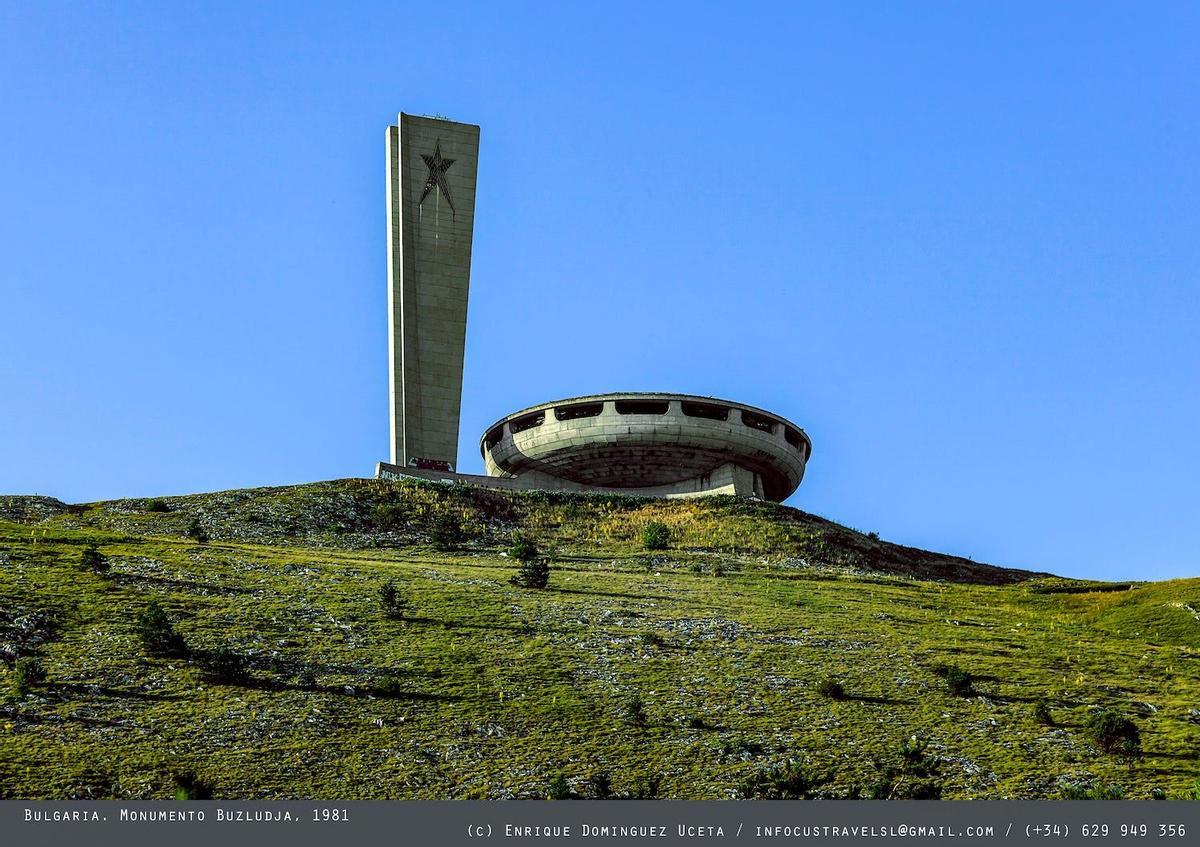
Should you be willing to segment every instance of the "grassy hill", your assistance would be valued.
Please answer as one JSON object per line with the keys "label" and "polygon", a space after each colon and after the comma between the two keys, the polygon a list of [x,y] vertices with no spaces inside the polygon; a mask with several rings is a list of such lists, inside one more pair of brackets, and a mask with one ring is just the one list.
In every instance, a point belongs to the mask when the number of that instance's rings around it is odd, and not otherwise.
{"label": "grassy hill", "polygon": [[[921,782],[947,798],[1059,797],[1085,786],[1120,786],[1126,797],[1189,796],[1200,770],[1200,578],[1147,584],[1086,583],[1000,568],[886,543],[792,508],[723,498],[669,501],[502,492],[418,484],[347,480],[292,487],[69,506],[47,498],[0,497],[0,798],[171,797],[182,786],[228,798],[538,797],[556,794],[722,798],[779,791],[840,798]],[[1107,707],[1133,718],[1145,756],[1132,767],[1096,748],[1084,728],[1090,716]],[[509,584],[516,563],[504,554],[519,533],[533,538],[553,568],[542,591]],[[153,602],[163,607],[186,649],[153,649],[139,635],[138,616]],[[390,579],[409,605],[401,620],[384,614],[378,588]],[[650,521],[670,527],[670,548],[648,553],[639,539]]]}

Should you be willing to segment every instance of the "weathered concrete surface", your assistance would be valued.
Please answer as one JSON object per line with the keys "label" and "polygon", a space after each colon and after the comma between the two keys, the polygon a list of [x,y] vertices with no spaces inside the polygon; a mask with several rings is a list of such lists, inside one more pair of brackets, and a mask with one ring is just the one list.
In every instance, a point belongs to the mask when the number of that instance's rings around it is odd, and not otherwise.
{"label": "weathered concrete surface", "polygon": [[681,484],[644,488],[613,488],[585,485],[534,471],[514,477],[475,475],[407,467],[381,462],[376,467],[376,478],[389,480],[416,479],[432,482],[465,484],[503,490],[538,490],[639,497],[685,498],[718,495],[755,497],[752,474],[729,463],[716,470],[704,480],[704,488],[699,478]]}
{"label": "weathered concrete surface", "polygon": [[812,443],[802,429],[772,413],[746,405],[712,398],[674,394],[624,393],[578,397],[532,407],[505,417],[487,430],[480,442],[488,476],[535,480],[538,488],[551,488],[551,481],[579,490],[602,489],[658,493],[662,496],[725,492],[777,501],[785,500],[801,483]]}
{"label": "weathered concrete surface", "polygon": [[404,466],[411,462],[440,463],[452,470],[456,465],[479,140],[479,126],[400,113],[397,125],[387,128],[387,216],[391,462]]}

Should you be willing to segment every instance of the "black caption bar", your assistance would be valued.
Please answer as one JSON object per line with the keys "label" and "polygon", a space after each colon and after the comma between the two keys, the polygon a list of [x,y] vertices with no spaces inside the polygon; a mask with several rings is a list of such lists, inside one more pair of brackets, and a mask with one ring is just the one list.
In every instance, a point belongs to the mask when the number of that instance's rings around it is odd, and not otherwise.
{"label": "black caption bar", "polygon": [[1151,844],[1169,847],[1195,843],[1200,833],[1200,803],[1184,801],[948,801],[905,802],[859,801],[411,801],[389,802],[213,801],[186,803],[154,802],[0,802],[0,844],[112,847],[187,847],[191,845],[320,847],[331,844],[525,846],[547,844],[606,845],[741,845],[906,843],[1025,844],[1037,841],[1059,844]]}

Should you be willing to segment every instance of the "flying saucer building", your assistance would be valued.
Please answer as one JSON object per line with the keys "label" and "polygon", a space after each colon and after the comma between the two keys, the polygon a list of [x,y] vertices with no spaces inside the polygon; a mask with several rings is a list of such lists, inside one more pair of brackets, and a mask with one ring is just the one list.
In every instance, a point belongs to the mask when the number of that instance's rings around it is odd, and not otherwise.
{"label": "flying saucer building", "polygon": [[391,458],[377,466],[379,478],[416,478],[499,487],[673,497],[730,494],[782,502],[800,486],[812,443],[801,427],[766,410],[727,400],[671,393],[613,393],[583,396],[537,405],[506,416],[487,429],[479,442],[487,476],[457,473],[456,466],[479,133],[478,126],[403,114],[386,133],[387,167],[389,350]]}

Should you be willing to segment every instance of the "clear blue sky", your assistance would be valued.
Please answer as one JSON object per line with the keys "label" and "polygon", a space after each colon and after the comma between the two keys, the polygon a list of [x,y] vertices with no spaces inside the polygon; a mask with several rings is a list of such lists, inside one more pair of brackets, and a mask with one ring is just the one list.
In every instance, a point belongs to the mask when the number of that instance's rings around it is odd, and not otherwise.
{"label": "clear blue sky", "polygon": [[476,438],[498,416],[548,398],[614,390],[666,390],[716,395],[766,407],[804,425],[816,444],[807,479],[789,503],[901,542],[1004,564],[1099,578],[1160,578],[1200,574],[1200,39],[1195,4],[997,3],[827,4],[584,4],[4,3],[0,12],[0,490],[85,501],[370,475],[387,450],[384,129],[398,111],[441,114],[483,126],[460,455],[461,470],[481,471]]}

